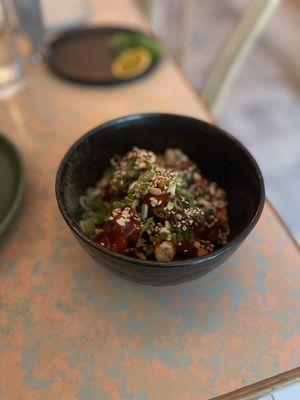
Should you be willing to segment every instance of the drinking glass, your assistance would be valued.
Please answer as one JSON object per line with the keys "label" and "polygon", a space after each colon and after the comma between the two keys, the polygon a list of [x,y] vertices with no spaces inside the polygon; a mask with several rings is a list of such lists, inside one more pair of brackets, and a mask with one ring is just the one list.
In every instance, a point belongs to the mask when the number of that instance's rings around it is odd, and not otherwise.
{"label": "drinking glass", "polygon": [[0,99],[14,93],[24,86],[24,72],[22,60],[18,51],[12,28],[12,21],[13,5],[10,0],[0,0]]}
{"label": "drinking glass", "polygon": [[31,59],[34,63],[39,64],[42,58],[42,54],[46,51],[45,34],[45,30],[42,12],[42,7],[41,0],[10,0],[14,2],[16,14],[19,22],[19,27],[21,32],[26,35],[30,42],[31,46]]}

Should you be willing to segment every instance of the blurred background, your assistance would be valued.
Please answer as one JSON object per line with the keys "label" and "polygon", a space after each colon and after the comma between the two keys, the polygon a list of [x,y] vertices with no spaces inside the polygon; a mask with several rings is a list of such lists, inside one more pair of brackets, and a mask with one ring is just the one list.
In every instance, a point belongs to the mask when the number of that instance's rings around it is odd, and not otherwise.
{"label": "blurred background", "polygon": [[[300,98],[300,0],[280,0],[263,24],[263,29],[252,43],[252,47],[247,50],[246,58],[238,66],[223,99],[216,116],[219,125],[230,132],[243,142],[253,154],[261,166],[265,178],[267,195],[299,242],[300,237]],[[212,69],[220,61],[220,57],[230,37],[253,2],[246,0],[183,0],[145,1],[137,0],[138,4],[144,8],[150,17],[157,33],[167,43],[192,85],[201,95],[211,74]],[[256,4],[269,3],[263,0],[258,0]]]}

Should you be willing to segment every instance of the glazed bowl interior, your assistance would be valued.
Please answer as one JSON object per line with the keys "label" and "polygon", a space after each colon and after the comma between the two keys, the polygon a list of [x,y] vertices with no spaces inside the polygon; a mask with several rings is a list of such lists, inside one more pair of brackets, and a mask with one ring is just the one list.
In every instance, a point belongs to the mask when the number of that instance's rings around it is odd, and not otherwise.
{"label": "glazed bowl interior", "polygon": [[88,187],[94,186],[103,172],[110,164],[110,159],[115,155],[123,155],[134,146],[151,150],[157,153],[163,153],[167,147],[179,148],[191,158],[199,167],[203,175],[216,182],[227,191],[230,231],[230,241],[233,241],[241,235],[246,235],[260,214],[264,200],[264,189],[261,173],[255,161],[246,149],[235,139],[216,127],[196,119],[182,116],[165,114],[143,114],[123,118],[109,122],[95,129],[77,141],[66,155],[61,165],[58,175],[60,206],[65,216],[75,224],[78,224],[79,214],[78,199]]}

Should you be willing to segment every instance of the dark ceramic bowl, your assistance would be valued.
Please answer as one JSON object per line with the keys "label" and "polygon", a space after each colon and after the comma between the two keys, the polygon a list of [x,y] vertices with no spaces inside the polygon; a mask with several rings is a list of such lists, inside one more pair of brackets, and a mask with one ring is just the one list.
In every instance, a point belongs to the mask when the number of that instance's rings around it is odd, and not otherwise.
{"label": "dark ceramic bowl", "polygon": [[[148,285],[173,285],[198,278],[216,267],[231,256],[255,226],[262,212],[265,198],[263,178],[257,163],[241,143],[217,127],[196,119],[184,116],[165,114],[141,114],[120,118],[106,123],[94,129],[79,139],[69,150],[63,159],[59,167],[56,180],[56,194],[59,208],[65,220],[83,248],[103,266],[127,279]],[[123,155],[135,145],[161,154],[167,147],[178,147],[196,162],[204,175],[217,182],[227,191],[229,204],[229,220],[231,231],[230,244],[204,257],[167,263],[144,261],[115,253],[96,243],[81,231],[78,222],[78,199],[87,188],[94,185],[108,165],[112,156]]]}

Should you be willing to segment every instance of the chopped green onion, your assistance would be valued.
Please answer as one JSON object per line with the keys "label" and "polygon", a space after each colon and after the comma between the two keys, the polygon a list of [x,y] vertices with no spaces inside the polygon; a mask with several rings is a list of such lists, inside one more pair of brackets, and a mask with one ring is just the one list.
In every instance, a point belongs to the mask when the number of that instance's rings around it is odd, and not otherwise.
{"label": "chopped green onion", "polygon": [[142,219],[145,221],[147,219],[148,215],[148,205],[144,203],[143,202],[142,209]]}

